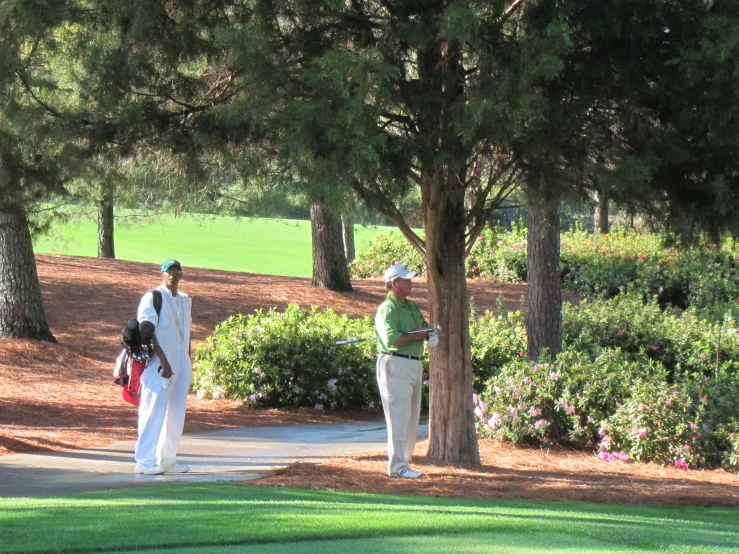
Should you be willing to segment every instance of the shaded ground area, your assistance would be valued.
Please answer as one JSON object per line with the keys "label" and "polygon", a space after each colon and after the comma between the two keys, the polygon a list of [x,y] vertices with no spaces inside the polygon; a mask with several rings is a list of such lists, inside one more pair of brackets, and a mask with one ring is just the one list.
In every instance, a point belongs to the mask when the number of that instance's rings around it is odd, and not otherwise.
{"label": "shaded ground area", "polygon": [[[119,330],[135,312],[141,294],[159,283],[157,265],[122,261],[43,255],[37,257],[39,276],[52,331],[59,340],[59,345],[0,339],[0,454],[92,447],[135,438],[136,410],[120,399],[120,389],[112,384],[112,364],[119,350]],[[651,465],[605,464],[589,452],[522,450],[494,441],[481,441],[482,468],[458,468],[435,465],[420,457],[413,461],[429,476],[414,482],[386,478],[384,455],[336,460],[323,464],[298,464],[268,475],[257,483],[334,490],[448,496],[574,500],[730,506],[739,506],[739,477],[722,471],[683,471]],[[380,279],[354,280],[354,293],[336,293],[311,288],[310,280],[188,268],[181,288],[194,298],[193,340],[202,342],[217,324],[235,313],[274,306],[281,309],[291,302],[305,306],[332,307],[336,312],[359,316],[373,313],[386,292]],[[306,423],[344,422],[380,417],[376,414],[317,412],[313,410],[251,410],[231,401],[202,401],[190,395],[185,433],[229,428]],[[479,312],[493,308],[502,294],[511,309],[518,309],[526,285],[471,281],[468,287]],[[427,309],[425,281],[419,279],[414,295],[423,309]],[[417,452],[425,452],[425,444],[419,444]]]}
{"label": "shaded ground area", "polygon": [[[604,463],[591,452],[570,451],[561,449],[546,451],[533,448],[519,448],[490,439],[480,440],[481,467],[454,467],[435,464],[423,457],[415,456],[411,465],[426,475],[418,480],[392,479],[386,475],[387,458],[384,454],[342,459],[333,459],[323,464],[303,463],[294,464],[246,484],[309,488],[333,491],[447,497],[524,499],[538,499],[626,504],[652,504],[739,507],[739,477],[722,470],[704,471],[686,471],[650,464]],[[427,444],[426,440],[416,445],[416,453],[426,452]]]}

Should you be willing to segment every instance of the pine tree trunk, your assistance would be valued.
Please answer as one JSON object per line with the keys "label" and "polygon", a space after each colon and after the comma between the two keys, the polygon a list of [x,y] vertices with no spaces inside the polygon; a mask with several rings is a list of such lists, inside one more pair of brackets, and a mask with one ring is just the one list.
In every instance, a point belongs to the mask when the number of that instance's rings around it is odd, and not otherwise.
{"label": "pine tree trunk", "polygon": [[609,230],[609,208],[607,195],[601,191],[595,191],[595,198],[594,221],[594,229],[596,233],[604,234],[608,234]]}
{"label": "pine tree trunk", "polygon": [[458,198],[447,203],[444,211],[436,212],[429,210],[426,215],[426,252],[428,275],[430,322],[432,326],[441,325],[444,333],[436,347],[430,350],[430,423],[428,457],[448,463],[478,465],[480,462],[472,399],[472,371],[469,326],[469,307],[467,296],[464,256],[464,190],[458,192]]}
{"label": "pine tree trunk", "polygon": [[527,338],[528,342],[528,360],[537,360],[545,347],[552,358],[562,351],[562,303],[560,269],[560,235],[558,209],[558,202],[550,200],[533,205],[529,209],[528,248]]}
{"label": "pine tree trunk", "polygon": [[348,291],[352,289],[346,258],[344,253],[341,223],[322,202],[314,202],[311,206],[311,219],[313,258],[313,274],[312,285],[317,287],[324,288],[334,291]]}
{"label": "pine tree trunk", "polygon": [[50,331],[43,306],[40,286],[35,261],[32,242],[25,210],[19,207],[13,207],[0,213],[0,338],[22,338],[57,342]]}
{"label": "pine tree trunk", "polygon": [[346,260],[349,264],[355,260],[355,248],[354,225],[354,218],[352,213],[344,213],[341,218],[342,222],[342,230],[344,250]]}
{"label": "pine tree trunk", "polygon": [[98,258],[115,258],[114,239],[114,203],[111,192],[104,185],[103,197],[98,206]]}

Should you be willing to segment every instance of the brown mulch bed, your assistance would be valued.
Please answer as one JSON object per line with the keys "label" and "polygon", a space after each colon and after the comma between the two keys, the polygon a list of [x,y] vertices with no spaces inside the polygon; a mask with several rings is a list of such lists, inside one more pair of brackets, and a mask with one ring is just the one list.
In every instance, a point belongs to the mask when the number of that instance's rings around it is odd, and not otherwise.
{"label": "brown mulch bed", "polygon": [[[490,439],[483,439],[479,444],[482,465],[478,467],[458,467],[434,463],[421,456],[413,457],[412,466],[425,474],[417,480],[388,478],[387,473],[387,459],[385,454],[330,460],[323,464],[299,463],[273,472],[247,484],[307,488],[333,491],[463,498],[580,501],[600,503],[739,507],[739,477],[723,470],[703,471],[688,471],[650,464],[603,463],[591,452],[554,449],[549,451],[533,448],[519,448]],[[424,441],[416,445],[416,454],[425,452],[428,444]]]}
{"label": "brown mulch bed", "polygon": [[[116,260],[42,255],[36,256],[44,301],[51,327],[60,344],[0,339],[0,455],[18,452],[60,450],[94,446],[136,438],[136,410],[120,399],[120,389],[112,384],[112,364],[119,350],[120,329],[135,312],[141,293],[159,284],[157,265]],[[739,477],[722,471],[681,471],[647,464],[605,464],[588,452],[521,450],[492,441],[480,441],[482,468],[463,468],[435,465],[421,456],[413,461],[427,476],[415,482],[387,478],[384,455],[332,460],[323,464],[297,464],[252,483],[336,490],[461,497],[553,499],[627,503],[636,502],[728,506],[739,506]],[[332,308],[337,312],[357,316],[372,314],[386,293],[380,279],[354,280],[354,292],[338,293],[312,288],[311,280],[188,268],[181,288],[193,298],[193,341],[203,341],[217,324],[233,314],[268,307],[284,308],[288,303]],[[302,423],[326,423],[379,417],[360,413],[317,412],[313,410],[253,410],[231,401],[200,400],[190,394],[185,433],[224,428]],[[494,308],[501,294],[512,309],[517,309],[526,286],[471,280],[467,287],[479,311]],[[413,297],[427,310],[425,281],[419,278]],[[425,444],[419,444],[416,452],[425,452]]]}

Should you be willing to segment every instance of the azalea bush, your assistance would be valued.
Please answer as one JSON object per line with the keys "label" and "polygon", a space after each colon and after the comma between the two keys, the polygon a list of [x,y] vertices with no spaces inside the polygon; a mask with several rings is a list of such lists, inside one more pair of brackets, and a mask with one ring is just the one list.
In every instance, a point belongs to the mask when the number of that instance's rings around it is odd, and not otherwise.
{"label": "azalea bush", "polygon": [[739,326],[730,309],[719,321],[713,323],[702,319],[697,311],[662,310],[656,297],[645,300],[639,295],[626,293],[609,300],[585,299],[577,305],[563,304],[563,339],[566,349],[589,353],[593,358],[604,348],[618,348],[630,354],[641,353],[663,365],[671,376],[688,373],[703,375],[731,373],[739,375]]}
{"label": "azalea bush", "polygon": [[351,337],[357,338],[374,336],[371,318],[354,319],[336,314],[331,310],[306,310],[291,304],[282,313],[274,309],[267,311],[258,310],[251,315],[235,315],[219,325],[211,336],[195,350],[196,369],[194,373],[194,388],[199,395],[220,398],[239,399],[251,405],[264,406],[309,406],[320,410],[345,407],[360,409],[377,409],[379,396],[375,377],[376,343],[372,340],[346,346],[336,345],[335,341]]}
{"label": "azalea bush", "polygon": [[426,261],[417,250],[412,247],[407,238],[398,233],[387,234],[378,234],[369,245],[360,250],[354,262],[350,264],[351,275],[356,278],[364,278],[384,275],[385,270],[391,265],[401,263],[405,265],[411,270],[420,275],[426,275]]}
{"label": "azalea bush", "polygon": [[581,352],[564,352],[552,363],[543,361],[534,363],[520,359],[505,365],[497,376],[491,379],[476,400],[476,418],[479,431],[484,436],[509,440],[517,444],[536,442],[547,442],[552,439],[566,438],[588,444],[598,440],[600,422],[615,411],[619,402],[629,395],[631,381],[646,371],[661,374],[662,368],[650,364],[647,360],[633,361],[623,352],[616,350],[606,350],[594,361]]}
{"label": "azalea bush", "polygon": [[662,310],[655,297],[644,303],[641,297],[630,292],[610,299],[588,299],[576,306],[565,304],[563,311],[564,350],[553,363],[525,361],[525,322],[520,313],[486,314],[472,323],[473,365],[476,386],[475,413],[480,435],[508,440],[518,444],[563,441],[591,447],[606,461],[654,461],[679,467],[723,467],[736,470],[739,450],[739,397],[736,392],[739,381],[739,329],[733,316],[714,323],[700,319],[694,311]]}
{"label": "azalea bush", "polygon": [[[344,315],[338,315],[331,310],[303,309],[291,303],[283,312],[273,309],[266,311],[258,310],[252,314],[233,316],[217,326],[214,332],[195,352],[194,389],[200,397],[236,399],[249,405],[266,407],[303,406],[323,410],[346,408],[365,410],[380,410],[381,403],[375,375],[376,357],[373,322],[369,317],[354,319]],[[336,345],[337,340],[366,337],[373,339],[348,345]],[[427,405],[427,388],[424,388],[424,405]],[[424,371],[427,376],[428,364],[424,357]]]}
{"label": "azalea bush", "polygon": [[[725,312],[725,306],[739,302],[739,247],[735,241],[727,240],[719,244],[708,243],[697,247],[666,247],[662,235],[643,233],[616,227],[607,235],[596,235],[577,229],[561,233],[561,275],[563,287],[590,297],[611,298],[624,293],[631,293],[647,298],[655,297],[662,309],[678,308],[682,310],[689,308],[709,314],[718,306]],[[507,231],[500,227],[487,227],[479,235],[466,260],[466,269],[468,277],[487,278],[503,282],[522,282],[527,278],[527,230],[520,222]],[[380,276],[390,264],[402,262],[421,275],[426,273],[425,261],[403,236],[395,235],[377,235],[372,243],[362,250],[351,268],[353,277]]]}

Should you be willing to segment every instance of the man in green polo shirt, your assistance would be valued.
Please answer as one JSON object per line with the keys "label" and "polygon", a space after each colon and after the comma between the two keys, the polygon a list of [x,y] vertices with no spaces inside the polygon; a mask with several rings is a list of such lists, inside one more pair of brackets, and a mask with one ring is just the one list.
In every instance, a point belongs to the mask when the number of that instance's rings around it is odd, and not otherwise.
{"label": "man in green polo shirt", "polygon": [[379,307],[375,319],[375,328],[378,346],[377,376],[388,432],[388,472],[391,477],[418,478],[422,473],[411,469],[409,465],[415,446],[421,406],[423,373],[420,358],[423,353],[425,340],[431,348],[439,342],[435,333],[428,331],[428,325],[416,304],[407,298],[412,290],[412,279],[417,273],[408,270],[405,265],[396,264],[389,267],[384,274],[384,281],[389,292],[386,298]]}

